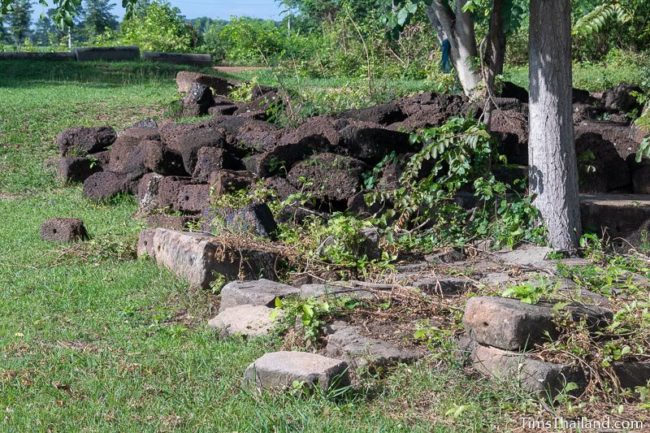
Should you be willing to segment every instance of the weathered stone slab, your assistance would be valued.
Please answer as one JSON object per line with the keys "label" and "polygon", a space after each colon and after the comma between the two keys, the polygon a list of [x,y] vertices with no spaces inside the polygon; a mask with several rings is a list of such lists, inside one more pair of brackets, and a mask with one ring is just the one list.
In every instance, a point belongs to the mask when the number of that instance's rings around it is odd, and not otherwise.
{"label": "weathered stone slab", "polygon": [[581,212],[582,224],[585,229],[599,233],[606,228],[610,237],[627,237],[635,234],[650,218],[650,195],[637,194],[629,195],[602,194],[589,196],[585,195],[581,196]]}
{"label": "weathered stone slab", "polygon": [[[535,345],[546,341],[549,337],[553,339],[557,336],[558,330],[554,322],[555,316],[551,303],[527,304],[515,299],[492,297],[476,297],[470,299],[466,305],[463,321],[469,336],[479,343],[496,347],[507,350],[521,350],[530,349]],[[598,305],[571,304],[564,307],[574,321],[584,320],[591,331],[603,328],[611,321],[613,314],[609,309]]]}
{"label": "weathered stone slab", "polygon": [[219,77],[195,72],[185,71],[180,71],[176,77],[177,88],[180,93],[187,93],[191,88],[193,83],[198,83],[203,84],[213,89],[214,93],[218,95],[228,95],[232,89],[234,89],[237,84],[236,82]]}
{"label": "weathered stone slab", "polygon": [[260,389],[277,390],[285,390],[291,388],[294,382],[301,382],[310,387],[317,387],[324,391],[349,385],[348,366],[346,362],[311,353],[282,351],[265,354],[250,365],[245,372],[244,379],[245,383],[255,386]]}
{"label": "weathered stone slab", "polygon": [[158,228],[153,237],[153,256],[157,263],[168,268],[180,277],[185,279],[193,287],[208,288],[217,275],[222,275],[227,279],[232,280],[240,277],[245,279],[263,275],[270,277],[274,276],[274,266],[275,258],[273,254],[248,248],[243,248],[224,243],[218,238],[202,234],[181,232]]}
{"label": "weathered stone slab", "polygon": [[282,314],[282,310],[277,310],[261,305],[241,305],[229,308],[221,312],[215,317],[209,321],[208,326],[217,330],[223,335],[240,335],[250,337],[262,336],[269,334]]}
{"label": "weathered stone slab", "polygon": [[553,313],[551,308],[544,306],[526,304],[514,299],[491,297],[473,297],[467,302],[463,319],[464,326],[470,337],[480,343],[508,350],[530,349],[536,344],[545,341],[547,332],[554,339],[558,332],[553,321]]}
{"label": "weathered stone slab", "polygon": [[273,307],[276,298],[281,298],[294,295],[299,295],[300,289],[295,287],[265,279],[250,281],[234,281],[224,286],[221,291],[221,297],[220,312],[233,307],[246,304]]}
{"label": "weathered stone slab", "polygon": [[336,322],[330,325],[328,331],[330,334],[326,337],[327,343],[325,350],[325,354],[332,357],[345,359],[353,366],[357,368],[368,368],[374,370],[378,368],[392,366],[401,363],[409,363],[414,361],[421,357],[422,353],[412,350],[403,349],[394,345],[389,342],[363,336],[359,327],[349,325],[343,322]]}
{"label": "weathered stone slab", "polygon": [[474,345],[471,356],[471,363],[474,369],[489,377],[510,383],[515,382],[525,391],[545,397],[549,395],[553,396],[562,391],[567,383],[574,382],[579,388],[573,391],[579,394],[586,384],[584,372],[577,367],[546,362],[535,359],[528,355],[515,352],[505,351],[497,348],[479,345]]}
{"label": "weathered stone slab", "polygon": [[552,251],[550,247],[534,246],[530,245],[519,248],[515,250],[503,253],[500,253],[496,256],[503,262],[510,265],[527,266],[543,268],[555,267],[553,263],[545,259]]}

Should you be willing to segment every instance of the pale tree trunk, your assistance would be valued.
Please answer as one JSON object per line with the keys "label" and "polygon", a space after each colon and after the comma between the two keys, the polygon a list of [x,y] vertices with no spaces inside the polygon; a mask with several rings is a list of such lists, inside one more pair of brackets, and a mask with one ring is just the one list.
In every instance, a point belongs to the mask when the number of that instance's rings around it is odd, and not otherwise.
{"label": "pale tree trunk", "polygon": [[426,13],[432,25],[436,30],[440,41],[449,40],[451,48],[451,59],[464,92],[468,97],[474,97],[478,84],[482,81],[478,63],[478,53],[473,20],[470,14],[461,11],[468,0],[456,0],[456,11],[452,10],[446,0],[433,0],[430,5],[426,7]]}
{"label": "pale tree trunk", "polygon": [[557,250],[576,252],[581,231],[576,156],[572,116],[572,86],[570,0],[530,0],[529,68],[530,88],[529,119],[530,127],[529,142],[530,191],[546,225],[551,246]]}

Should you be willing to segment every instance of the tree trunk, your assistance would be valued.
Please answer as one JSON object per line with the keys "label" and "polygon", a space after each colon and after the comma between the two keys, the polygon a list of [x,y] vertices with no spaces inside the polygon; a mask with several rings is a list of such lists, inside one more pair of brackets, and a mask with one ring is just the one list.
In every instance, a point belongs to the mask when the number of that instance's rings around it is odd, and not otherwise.
{"label": "tree trunk", "polygon": [[506,41],[504,16],[505,12],[505,0],[493,0],[491,15],[490,14],[489,30],[486,39],[486,51],[485,60],[487,64],[486,73],[486,84],[488,88],[493,91],[496,77],[503,73],[503,68],[505,59]]}
{"label": "tree trunk", "polygon": [[570,0],[530,0],[529,64],[530,93],[529,114],[529,153],[530,191],[546,225],[551,246],[557,250],[573,252],[577,249],[581,231],[576,156],[572,116],[572,86]]}
{"label": "tree trunk", "polygon": [[431,23],[436,30],[440,43],[446,39],[451,43],[451,59],[464,92],[469,97],[475,96],[475,91],[481,80],[481,75],[478,69],[478,53],[473,20],[470,14],[461,11],[468,0],[456,0],[456,11],[452,11],[446,0],[433,0],[430,5],[426,7],[426,13]]}
{"label": "tree trunk", "polygon": [[493,99],[496,81],[496,77],[503,73],[503,68],[505,59],[506,45],[505,20],[505,2],[508,0],[493,0],[488,32],[485,42],[485,49],[484,60],[486,64],[484,76],[486,84],[487,96],[484,106],[484,120],[489,130],[491,128],[492,112],[495,108]]}

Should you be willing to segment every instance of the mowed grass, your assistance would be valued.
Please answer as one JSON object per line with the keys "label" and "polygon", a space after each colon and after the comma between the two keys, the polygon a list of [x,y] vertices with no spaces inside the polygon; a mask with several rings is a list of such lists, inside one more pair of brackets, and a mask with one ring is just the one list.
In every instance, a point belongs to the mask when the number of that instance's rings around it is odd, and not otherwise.
{"label": "mowed grass", "polygon": [[[44,161],[57,155],[53,139],[59,131],[69,126],[111,124],[120,129],[147,116],[159,117],[177,96],[173,77],[178,68],[141,63],[93,64],[0,61],[0,254],[0,432],[445,432],[449,431],[482,432],[520,425],[513,415],[534,402],[505,391],[505,387],[467,377],[460,366],[448,367],[431,358],[409,367],[400,367],[385,379],[370,378],[363,387],[337,397],[324,395],[260,394],[242,387],[241,378],[247,365],[266,351],[278,349],[282,343],[276,338],[254,340],[220,339],[206,327],[207,319],[214,314],[214,297],[206,291],[189,291],[184,283],[149,261],[134,259],[133,251],[141,223],[131,217],[138,207],[133,199],[125,196],[108,205],[94,205],[82,198],[80,186],[62,187]],[[45,243],[38,238],[41,221],[56,216],[83,218],[93,239],[89,242],[70,246]]]}

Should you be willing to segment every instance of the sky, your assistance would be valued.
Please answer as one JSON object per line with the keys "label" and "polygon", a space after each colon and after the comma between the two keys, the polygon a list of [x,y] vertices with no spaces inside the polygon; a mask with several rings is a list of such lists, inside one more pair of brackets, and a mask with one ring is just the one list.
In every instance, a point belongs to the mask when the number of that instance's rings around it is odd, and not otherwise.
{"label": "sky", "polygon": [[[206,16],[210,18],[218,18],[227,19],[233,16],[245,16],[268,19],[280,19],[282,8],[275,0],[171,0],[170,3],[179,8],[184,16],[189,19]],[[113,0],[116,5],[112,12],[122,18],[124,11],[121,6],[121,0]],[[40,15],[45,9],[33,1],[36,15]]]}

